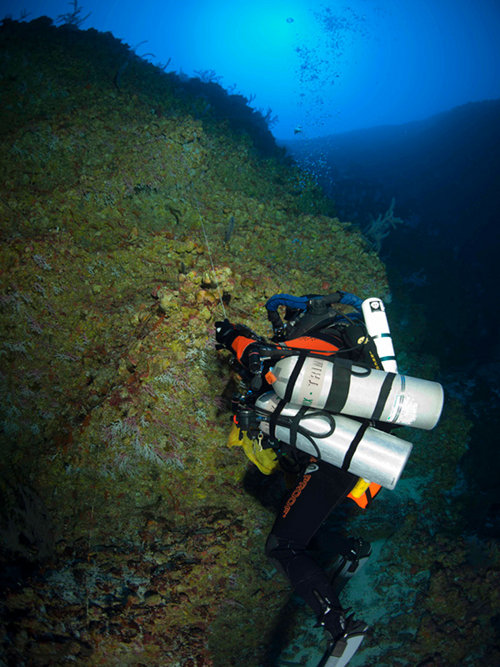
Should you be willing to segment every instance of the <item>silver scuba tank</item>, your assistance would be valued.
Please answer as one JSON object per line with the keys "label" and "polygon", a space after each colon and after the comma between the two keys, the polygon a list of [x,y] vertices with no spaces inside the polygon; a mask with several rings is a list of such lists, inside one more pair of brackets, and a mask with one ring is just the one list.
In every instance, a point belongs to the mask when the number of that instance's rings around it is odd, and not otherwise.
{"label": "silver scuba tank", "polygon": [[330,412],[345,414],[377,421],[410,426],[430,430],[437,424],[441,414],[444,397],[442,386],[435,382],[363,367],[341,358],[330,359],[318,357],[312,357],[298,354],[282,358],[272,368],[266,378],[278,396],[294,404],[325,409]]}
{"label": "silver scuba tank", "polygon": [[361,307],[368,333],[374,341],[383,369],[388,372],[397,372],[397,364],[391,335],[383,301],[377,297],[373,297],[367,299],[362,302]]}
{"label": "silver scuba tank", "polygon": [[[277,420],[273,436],[289,445],[293,442],[297,448],[323,461],[392,490],[395,486],[405,466],[412,449],[411,443],[344,416],[329,414],[308,408],[296,425],[296,434],[290,418],[296,416],[302,407],[286,403]],[[272,414],[280,402],[279,397],[271,391],[259,396],[255,405],[260,410]],[[261,421],[260,428],[266,435],[270,435],[270,426],[268,421]]]}

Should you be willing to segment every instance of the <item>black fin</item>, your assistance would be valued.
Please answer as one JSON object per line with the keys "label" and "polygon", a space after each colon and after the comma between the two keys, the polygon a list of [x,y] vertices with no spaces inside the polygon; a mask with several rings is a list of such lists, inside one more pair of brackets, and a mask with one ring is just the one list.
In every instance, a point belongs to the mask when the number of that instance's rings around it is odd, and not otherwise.
{"label": "black fin", "polygon": [[356,621],[352,615],[347,620],[346,629],[344,635],[330,644],[317,667],[345,667],[350,661],[360,647],[369,627],[362,621]]}

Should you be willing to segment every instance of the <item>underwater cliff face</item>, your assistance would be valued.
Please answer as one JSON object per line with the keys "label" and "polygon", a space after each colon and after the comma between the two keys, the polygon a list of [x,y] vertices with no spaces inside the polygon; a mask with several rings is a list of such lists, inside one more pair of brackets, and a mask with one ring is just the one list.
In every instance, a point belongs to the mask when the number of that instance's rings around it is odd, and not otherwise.
{"label": "underwater cliff face", "polygon": [[[240,99],[207,103],[213,96],[197,83],[189,87],[143,62],[109,34],[53,28],[46,19],[25,24],[6,21],[0,31],[3,95],[0,119],[1,419],[2,652],[9,664],[53,664],[268,665],[277,646],[293,641],[292,626],[283,625],[283,610],[290,593],[286,583],[263,557],[264,542],[273,519],[273,502],[263,504],[241,453],[226,448],[230,394],[237,381],[213,345],[214,321],[226,315],[268,335],[263,302],[275,292],[309,293],[347,289],[362,296],[389,294],[384,266],[357,231],[332,217],[332,205],[303,173],[286,162]],[[456,485],[455,467],[466,446],[469,425],[452,402],[438,431],[418,438],[402,491],[383,495],[370,517],[347,515],[350,526],[378,544],[382,569],[372,571],[371,613],[380,664],[395,664],[411,649],[421,662],[451,643],[455,662],[464,659],[473,637],[475,655],[480,655],[482,638],[492,633],[485,619],[495,607],[495,592],[479,574],[498,562],[497,551],[482,555],[481,570],[469,567],[471,552],[465,538],[453,543],[442,527],[453,523],[456,508],[443,504],[442,496]],[[437,362],[402,352],[400,364],[426,378],[435,374]],[[287,612],[302,624],[302,610],[292,603]],[[467,574],[462,586],[453,583],[458,570]],[[319,636],[308,627],[312,651]],[[398,618],[390,622],[383,615],[384,609]],[[222,121],[225,101],[232,112]],[[445,600],[452,588],[453,606]]]}
{"label": "underwater cliff face", "polygon": [[29,24],[5,23],[0,33],[4,93],[1,123],[1,345],[3,586],[9,591],[4,608],[3,649],[9,660],[48,665],[68,659],[118,665],[134,659],[146,664],[254,664],[281,606],[287,585],[270,574],[262,549],[273,514],[243,492],[244,459],[225,447],[228,423],[227,389],[231,371],[215,355],[213,320],[223,317],[221,297],[230,318],[263,329],[263,302],[274,293],[290,289],[305,292],[350,285],[361,293],[387,292],[383,264],[366,252],[361,236],[333,218],[320,214],[330,206],[303,174],[276,159],[261,156],[260,128],[256,139],[207,111],[205,98],[175,93],[176,83],[136,57],[118,41],[94,31],[68,32],[41,20]]}

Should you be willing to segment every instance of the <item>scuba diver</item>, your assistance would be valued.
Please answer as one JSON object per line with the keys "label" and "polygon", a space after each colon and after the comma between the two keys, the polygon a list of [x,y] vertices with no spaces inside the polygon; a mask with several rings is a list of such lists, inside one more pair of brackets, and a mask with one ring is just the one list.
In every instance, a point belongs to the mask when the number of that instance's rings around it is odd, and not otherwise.
{"label": "scuba diver", "polygon": [[[328,576],[307,551],[309,543],[329,514],[347,497],[365,510],[382,487],[394,489],[413,446],[389,433],[400,423],[430,429],[438,422],[442,406],[442,387],[437,383],[398,375],[392,342],[382,301],[376,298],[363,300],[352,294],[340,291],[326,296],[317,295],[295,296],[280,293],[267,300],[266,307],[274,334],[270,342],[245,326],[231,323],[226,319],[215,323],[217,349],[225,348],[233,353],[238,373],[248,388],[247,392],[233,399],[233,421],[228,445],[241,444],[251,461],[266,475],[280,468],[286,473],[295,472],[296,483],[284,502],[266,542],[266,554],[288,578],[296,592],[304,599],[329,637],[328,647],[318,667],[342,667],[348,663],[363,641],[368,625],[347,612],[340,603],[339,594],[346,583],[371,554],[370,544],[361,538],[336,535],[333,541],[337,554],[332,567],[333,576]],[[338,310],[338,304],[354,307],[354,311]],[[280,318],[279,307],[285,307],[285,322]]]}

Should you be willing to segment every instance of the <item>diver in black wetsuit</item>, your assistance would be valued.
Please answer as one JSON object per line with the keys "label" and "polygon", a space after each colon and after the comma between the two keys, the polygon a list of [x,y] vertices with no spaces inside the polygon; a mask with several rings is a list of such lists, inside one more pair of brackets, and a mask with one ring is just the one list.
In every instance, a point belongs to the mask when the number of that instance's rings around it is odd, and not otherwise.
{"label": "diver in black wetsuit", "polygon": [[[310,556],[307,551],[309,543],[329,514],[346,498],[357,483],[358,478],[321,461],[314,461],[306,464],[295,488],[285,502],[282,510],[276,519],[266,544],[266,554],[280,566],[290,580],[295,590],[313,610],[319,622],[331,635],[333,640],[337,640],[344,635],[348,626],[350,630],[366,630],[365,625],[360,622],[356,623],[352,617],[346,618],[337,593],[340,581],[331,580]],[[370,548],[369,543],[357,538],[347,538],[337,535],[335,547],[341,564],[356,569],[358,561],[369,556]]]}
{"label": "diver in black wetsuit", "polygon": [[[346,615],[337,596],[344,583],[370,554],[370,544],[360,539],[337,536],[336,545],[338,556],[335,565],[335,575],[332,581],[306,551],[310,541],[333,509],[348,497],[364,509],[381,486],[370,484],[349,472],[275,440],[271,423],[269,436],[263,441],[264,452],[270,447],[286,452],[286,462],[292,458],[298,475],[295,487],[283,504],[266,543],[266,553],[288,577],[296,591],[314,611],[319,623],[330,633],[332,641],[321,665],[346,665],[361,642],[367,627],[364,623]],[[245,434],[263,439],[252,411],[256,398],[271,389],[265,375],[273,363],[292,351],[344,358],[371,365],[378,359],[376,347],[367,343],[366,329],[358,313],[342,314],[332,308],[331,304],[339,302],[354,306],[360,314],[361,299],[349,294],[341,292],[326,297],[276,295],[265,304],[275,332],[272,344],[253,333],[247,327],[232,324],[227,320],[216,323],[216,339],[219,347],[232,351],[238,362],[238,372],[250,388],[247,395],[240,398],[236,411],[235,420]],[[282,323],[277,309],[285,304],[287,325]]]}

